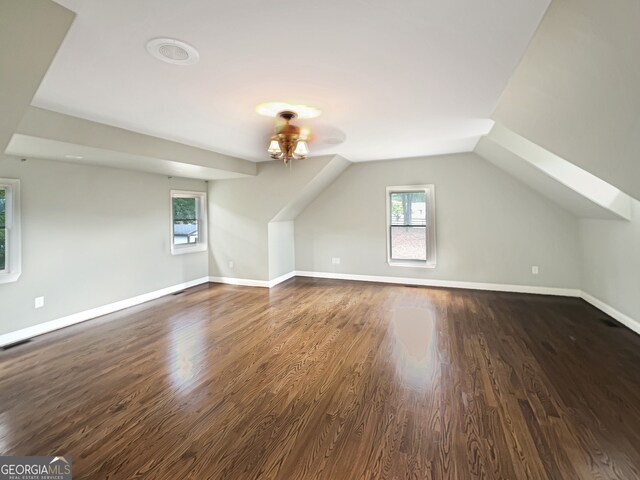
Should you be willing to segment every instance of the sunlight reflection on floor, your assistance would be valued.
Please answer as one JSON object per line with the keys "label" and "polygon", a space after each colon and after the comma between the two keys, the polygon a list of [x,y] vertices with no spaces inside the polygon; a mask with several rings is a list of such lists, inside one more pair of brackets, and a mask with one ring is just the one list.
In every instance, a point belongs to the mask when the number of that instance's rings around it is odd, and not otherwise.
{"label": "sunlight reflection on floor", "polygon": [[432,376],[432,356],[435,333],[433,313],[428,309],[411,307],[401,307],[393,309],[392,326],[396,367],[403,380],[409,387],[422,389],[429,386]]}
{"label": "sunlight reflection on floor", "polygon": [[199,323],[194,323],[186,326],[177,324],[172,328],[171,335],[171,347],[169,350],[170,354],[168,360],[172,383],[176,387],[182,389],[189,389],[195,383],[196,377],[202,357],[203,348],[202,335],[202,325]]}

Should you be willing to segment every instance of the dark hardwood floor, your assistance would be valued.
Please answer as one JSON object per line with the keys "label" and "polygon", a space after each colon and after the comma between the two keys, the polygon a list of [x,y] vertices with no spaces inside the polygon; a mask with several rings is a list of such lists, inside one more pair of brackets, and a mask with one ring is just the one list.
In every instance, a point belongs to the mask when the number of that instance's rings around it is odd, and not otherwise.
{"label": "dark hardwood floor", "polygon": [[625,328],[605,325],[605,315],[579,299],[295,278],[271,290],[212,284],[196,288],[35,339],[32,343],[0,353],[0,452],[12,455],[60,454],[73,456],[74,479],[387,479],[582,479],[640,479],[640,338]]}

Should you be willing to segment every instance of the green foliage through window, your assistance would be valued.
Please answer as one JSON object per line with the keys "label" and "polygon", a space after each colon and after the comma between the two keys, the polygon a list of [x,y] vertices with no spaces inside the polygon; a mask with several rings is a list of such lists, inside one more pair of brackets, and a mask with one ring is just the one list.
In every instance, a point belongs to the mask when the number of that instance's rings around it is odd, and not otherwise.
{"label": "green foliage through window", "polygon": [[194,221],[197,217],[197,213],[196,198],[173,198],[173,210],[174,220],[178,223],[191,223],[188,221]]}
{"label": "green foliage through window", "polygon": [[175,197],[172,199],[173,215],[173,241],[174,245],[187,244],[195,244],[198,240],[198,199],[191,197]]}

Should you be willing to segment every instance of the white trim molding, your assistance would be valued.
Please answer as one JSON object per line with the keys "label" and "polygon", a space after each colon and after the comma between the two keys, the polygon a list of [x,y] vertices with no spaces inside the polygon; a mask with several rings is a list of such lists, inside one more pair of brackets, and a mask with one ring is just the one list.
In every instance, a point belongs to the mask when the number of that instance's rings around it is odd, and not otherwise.
{"label": "white trim molding", "polygon": [[15,331],[0,335],[0,347],[15,343],[95,318],[131,307],[189,288],[210,282],[244,286],[271,288],[295,276],[384,283],[467,289],[575,297],[582,299],[618,321],[640,335],[640,323],[593,296],[577,289],[518,285],[466,282],[426,279],[333,273],[325,272],[293,271],[269,281],[233,278],[229,277],[204,277],[91,309]]}
{"label": "white trim molding", "polygon": [[209,282],[227,284],[232,285],[254,287],[264,287],[269,288],[269,282],[265,280],[261,280],[247,279],[230,277],[208,276]]}
{"label": "white trim molding", "polygon": [[399,277],[364,275],[327,272],[293,271],[269,281],[229,277],[209,276],[210,282],[242,286],[271,288],[295,276],[344,280],[360,281],[395,284],[467,289],[548,295],[574,297],[579,298],[582,292],[578,289],[537,286],[502,284],[469,282]]}
{"label": "white trim molding", "polygon": [[[171,255],[177,255],[198,252],[203,252],[208,250],[208,227],[207,204],[207,192],[195,191],[170,190],[170,235]],[[175,244],[175,233],[173,200],[177,198],[192,198],[196,199],[196,219],[198,235],[197,240],[195,244]]]}
{"label": "white trim molding", "polygon": [[287,280],[296,276],[296,272],[294,271],[290,271],[292,272],[287,273],[269,281],[269,288],[271,288]]}
{"label": "white trim molding", "polygon": [[21,226],[20,193],[20,179],[0,179],[0,187],[5,190],[5,259],[6,263],[5,268],[0,271],[0,284],[13,282],[17,281],[20,276],[22,271]]}
{"label": "white trim molding", "polygon": [[563,296],[572,297],[580,297],[581,293],[579,289],[575,289],[551,287],[503,284],[485,283],[442,280],[399,277],[364,275],[322,272],[296,271],[297,276],[373,282],[424,286],[467,289],[522,293]]}
{"label": "white trim molding", "polygon": [[209,282],[208,276],[197,279],[126,299],[102,306],[80,312],[60,318],[15,331],[0,335],[0,347],[8,345],[25,340],[47,333],[111,313],[141,304],[182,290]]}
{"label": "white trim molding", "polygon": [[293,271],[271,280],[259,280],[228,277],[210,276],[209,279],[210,282],[241,286],[258,287],[271,288],[295,276],[297,272]]}
{"label": "white trim molding", "polygon": [[582,291],[580,296],[584,300],[595,307],[624,325],[636,333],[640,335],[640,322],[636,321],[630,317],[586,292]]}
{"label": "white trim molding", "polygon": [[[386,186],[386,226],[387,264],[393,267],[404,267],[425,268],[436,269],[436,220],[435,197],[435,188],[433,184],[428,184],[424,185],[402,186]],[[423,191],[425,195],[425,212],[426,258],[424,261],[418,260],[400,260],[392,258],[391,233],[391,229],[394,225],[392,219],[393,214],[391,196],[396,193],[418,192]],[[420,227],[423,225],[415,225],[415,227]]]}

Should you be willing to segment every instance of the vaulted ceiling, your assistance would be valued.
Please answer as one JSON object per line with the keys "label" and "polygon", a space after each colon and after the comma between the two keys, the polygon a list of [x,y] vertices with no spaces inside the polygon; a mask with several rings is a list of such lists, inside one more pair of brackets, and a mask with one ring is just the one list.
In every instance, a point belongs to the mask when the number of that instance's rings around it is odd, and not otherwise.
{"label": "vaulted ceiling", "polygon": [[[213,180],[256,174],[255,161],[261,161],[273,121],[255,114],[254,105],[268,99],[315,105],[325,112],[319,119],[307,121],[315,131],[346,142],[312,146],[316,155],[340,153],[352,162],[472,150],[580,217],[628,219],[631,199],[623,192],[640,199],[640,129],[640,64],[638,60],[640,7],[636,0],[613,0],[608,8],[598,0],[554,0],[533,35],[548,2],[407,1],[400,10],[379,0],[313,3],[284,0],[268,7],[254,0],[240,2],[192,0],[179,6],[171,1],[137,1],[57,0],[78,14],[50,66],[50,62],[73,14],[45,0],[15,4],[1,18],[8,19],[2,33],[11,54],[2,57],[10,74],[0,92],[7,110],[0,128],[7,154],[102,165]],[[148,39],[161,35],[177,37],[197,45],[202,62],[184,68],[163,63],[148,55],[144,47]],[[29,103],[69,115],[28,107]],[[45,49],[35,39],[47,38]],[[22,15],[30,20],[12,21]]]}
{"label": "vaulted ceiling", "polygon": [[[384,0],[283,0],[266,3],[261,0],[190,0],[182,3],[169,0],[57,0],[78,15],[34,99],[35,106],[251,160],[266,160],[265,143],[273,127],[272,119],[260,117],[253,111],[257,103],[274,100],[310,104],[323,110],[322,117],[307,122],[328,144],[311,146],[316,154],[338,153],[354,161],[361,161],[473,150],[480,136],[491,130],[491,116],[505,85],[519,62],[550,0],[407,0],[395,3]],[[169,65],[149,56],[144,47],[150,39],[162,36],[178,38],[195,46],[200,51],[200,63],[188,66]]]}

